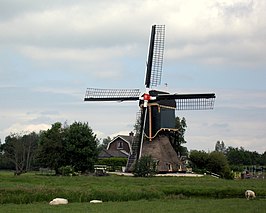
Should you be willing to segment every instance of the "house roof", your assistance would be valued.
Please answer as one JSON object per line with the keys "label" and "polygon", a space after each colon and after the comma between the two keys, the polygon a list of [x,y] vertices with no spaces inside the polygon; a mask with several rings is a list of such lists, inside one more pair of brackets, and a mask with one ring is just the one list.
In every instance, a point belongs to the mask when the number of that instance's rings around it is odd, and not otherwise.
{"label": "house roof", "polygon": [[131,146],[135,138],[135,136],[123,135],[119,135],[117,136],[123,139],[123,140],[130,143]]}
{"label": "house roof", "polygon": [[119,135],[117,136],[112,140],[108,143],[107,147],[107,151],[109,148],[111,143],[112,143],[118,139],[119,138],[120,138],[127,143],[128,143],[130,150],[131,153],[132,151],[132,144],[135,138],[135,136],[125,135]]}
{"label": "house roof", "polygon": [[107,150],[105,149],[101,151],[98,157],[101,158],[105,158],[118,157],[127,158],[129,154],[127,153],[123,150]]}

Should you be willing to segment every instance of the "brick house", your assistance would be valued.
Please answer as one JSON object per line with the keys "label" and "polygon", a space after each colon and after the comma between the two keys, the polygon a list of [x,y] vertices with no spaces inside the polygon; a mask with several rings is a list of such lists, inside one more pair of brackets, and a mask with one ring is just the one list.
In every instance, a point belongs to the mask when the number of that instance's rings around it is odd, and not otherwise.
{"label": "brick house", "polygon": [[120,157],[128,158],[128,157],[132,152],[132,144],[134,139],[134,135],[133,132],[130,132],[129,135],[119,135],[117,136],[108,143],[107,148],[107,149],[101,151],[98,157],[101,159],[103,158]]}

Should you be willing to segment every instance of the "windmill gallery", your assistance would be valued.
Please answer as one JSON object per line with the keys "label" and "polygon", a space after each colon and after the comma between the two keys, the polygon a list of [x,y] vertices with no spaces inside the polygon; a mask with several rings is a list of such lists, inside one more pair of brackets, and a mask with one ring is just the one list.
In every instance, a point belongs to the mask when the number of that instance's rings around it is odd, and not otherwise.
{"label": "windmill gallery", "polygon": [[179,130],[175,128],[175,110],[190,110],[213,109],[215,97],[215,93],[195,94],[170,94],[167,92],[159,91],[152,88],[159,86],[161,81],[163,58],[164,47],[165,29],[165,25],[153,25],[151,31],[150,42],[147,62],[145,82],[146,91],[142,95],[139,89],[108,89],[88,88],[85,95],[84,101],[139,101],[139,105],[141,113],[140,118],[140,135],[132,142],[132,153],[129,154],[126,171],[132,171],[132,166],[134,162],[142,156],[149,155],[157,162],[157,168],[158,172],[177,172],[181,163],[169,139],[169,135],[177,135]]}

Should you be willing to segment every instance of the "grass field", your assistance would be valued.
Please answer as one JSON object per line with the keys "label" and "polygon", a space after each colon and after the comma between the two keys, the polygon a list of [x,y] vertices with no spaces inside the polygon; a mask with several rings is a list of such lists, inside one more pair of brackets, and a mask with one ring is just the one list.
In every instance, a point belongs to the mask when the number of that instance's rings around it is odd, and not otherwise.
{"label": "grass field", "polygon": [[81,213],[85,212],[96,213],[101,213],[105,212],[112,213],[118,213],[122,212],[133,213],[159,213],[170,212],[199,213],[233,213],[237,212],[246,213],[265,213],[266,207],[266,200],[256,200],[248,201],[244,199],[197,199],[180,199],[179,200],[173,199],[154,200],[148,201],[147,200],[120,202],[106,202],[101,204],[79,203],[71,203],[67,205],[55,206],[50,206],[46,203],[24,204],[19,205],[17,204],[5,204],[0,206],[0,212],[11,213],[17,212],[22,213],[34,212],[35,213],[42,213],[46,212],[53,213]]}
{"label": "grass field", "polygon": [[[0,172],[0,212],[101,212],[186,212],[238,212],[241,208],[241,212],[266,212],[266,180],[226,180],[213,178],[208,176],[196,178],[194,177],[167,177],[141,178],[118,176],[97,177],[93,176],[66,177],[46,176],[36,175],[32,173],[15,176],[11,173],[7,172]],[[63,206],[49,206],[48,202],[57,196],[69,199],[69,205]],[[257,195],[257,199],[248,201],[244,197],[244,190],[251,189],[255,191]],[[100,199],[105,202],[102,204],[91,204],[87,202],[93,199]]]}

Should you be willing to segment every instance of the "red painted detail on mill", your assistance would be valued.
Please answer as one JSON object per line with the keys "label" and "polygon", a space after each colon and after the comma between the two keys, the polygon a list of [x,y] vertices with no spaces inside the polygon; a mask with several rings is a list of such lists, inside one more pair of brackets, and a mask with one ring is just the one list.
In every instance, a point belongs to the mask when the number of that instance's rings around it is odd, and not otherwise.
{"label": "red painted detail on mill", "polygon": [[144,99],[144,100],[148,101],[152,98],[151,97],[149,94],[145,93],[143,97]]}

